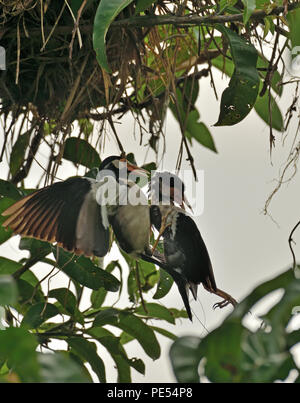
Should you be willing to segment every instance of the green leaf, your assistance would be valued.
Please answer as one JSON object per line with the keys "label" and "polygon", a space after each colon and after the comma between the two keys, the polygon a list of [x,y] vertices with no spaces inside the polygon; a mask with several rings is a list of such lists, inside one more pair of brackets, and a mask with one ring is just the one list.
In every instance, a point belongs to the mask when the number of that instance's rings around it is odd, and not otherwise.
{"label": "green leaf", "polygon": [[[258,115],[269,125],[271,124],[272,128],[279,131],[282,131],[284,126],[282,115],[277,103],[274,99],[271,94],[266,91],[263,97],[258,96],[254,108]],[[269,102],[269,95],[271,97]]]}
{"label": "green leaf", "polygon": [[99,290],[100,287],[104,287],[106,290],[114,292],[118,291],[120,285],[120,281],[116,277],[95,265],[93,263],[90,259],[83,256],[78,257],[59,248],[58,255],[57,252],[57,248],[52,246],[52,251],[57,261],[59,268],[72,279],[79,282],[81,285],[85,286],[94,290]]}
{"label": "green leaf", "polygon": [[175,324],[175,320],[171,312],[165,307],[159,304],[153,303],[145,303],[145,305],[147,312],[145,312],[144,308],[142,305],[135,309],[135,313],[136,313],[142,316],[151,317],[153,318],[165,320],[170,323]]}
{"label": "green leaf", "polygon": [[157,285],[157,288],[155,294],[153,295],[153,299],[158,299],[162,298],[166,295],[167,295],[171,288],[174,282],[172,278],[165,270],[161,269],[159,270],[160,274],[160,279]]}
{"label": "green leaf", "polygon": [[6,217],[1,215],[2,211],[3,212],[15,202],[15,201],[9,198],[5,197],[0,199],[0,245],[1,244],[5,242],[13,235],[13,231],[10,229],[6,229],[3,227],[2,226],[3,222],[8,218]]}
{"label": "green leaf", "polygon": [[68,355],[61,353],[55,353],[53,354],[38,354],[38,362],[41,368],[40,370],[42,382],[49,383],[86,383],[91,381],[86,375],[82,368],[73,360]]}
{"label": "green leaf", "polygon": [[18,279],[17,281],[17,285],[19,297],[18,303],[24,306],[25,302],[29,304],[40,302],[44,302],[45,298],[39,286],[38,288],[37,288],[33,286],[28,282],[22,279]]}
{"label": "green leaf", "polygon": [[138,14],[146,10],[146,9],[150,8],[151,5],[156,3],[158,1],[156,0],[137,0],[136,5],[135,14]]}
{"label": "green leaf", "polygon": [[242,0],[243,3],[245,7],[244,9],[243,20],[244,24],[247,24],[248,21],[256,7],[256,0]]}
{"label": "green leaf", "polygon": [[6,275],[0,275],[0,305],[4,306],[5,305],[14,305],[17,301],[18,293],[17,286],[15,281],[12,276]]}
{"label": "green leaf", "polygon": [[[255,288],[236,308],[224,321],[221,325],[202,339],[195,339],[194,345],[189,339],[183,338],[177,339],[171,349],[171,358],[176,377],[179,382],[190,382],[197,381],[199,362],[203,372],[199,375],[204,375],[212,382],[274,382],[278,380],[286,380],[291,370],[297,368],[290,351],[291,347],[299,342],[299,332],[288,333],[288,326],[293,315],[300,306],[300,280],[294,276],[293,270],[289,270]],[[264,323],[254,332],[249,330],[242,325],[243,317],[250,312],[253,306],[270,293],[279,289],[284,292],[282,298],[264,316]]]}
{"label": "green leaf", "polygon": [[146,292],[154,287],[154,285],[158,282],[159,278],[159,273],[154,264],[152,263],[141,260],[140,259],[138,263],[139,271],[140,275],[141,287],[144,292]]}
{"label": "green leaf", "polygon": [[105,367],[103,361],[97,353],[97,348],[95,343],[89,341],[81,337],[72,337],[67,339],[67,342],[74,352],[79,355],[79,357],[88,362],[98,377],[99,381],[105,383],[106,381]]}
{"label": "green leaf", "polygon": [[118,320],[119,310],[118,310],[114,308],[109,308],[102,310],[95,318],[95,319],[93,323],[93,327],[102,326],[106,324],[115,324]]}
{"label": "green leaf", "polygon": [[117,338],[113,333],[102,327],[93,327],[86,332],[94,337],[98,341],[105,347],[112,357],[116,364],[118,372],[118,382],[122,383],[131,382],[130,366],[134,367],[132,360],[128,358],[125,350],[120,342],[120,338]]}
{"label": "green leaf", "polygon": [[178,339],[172,344],[170,351],[170,357],[172,366],[177,382],[184,383],[198,383],[199,379],[198,368],[200,359],[198,349],[201,339],[197,337],[191,336],[186,336]]}
{"label": "green leaf", "polygon": [[23,134],[19,134],[19,136],[12,149],[11,155],[10,158],[10,171],[12,176],[14,176],[19,170],[22,166],[25,159],[25,156],[27,148],[28,148],[31,134],[31,130],[30,130]]}
{"label": "green leaf", "polygon": [[[21,268],[23,265],[20,263],[4,257],[0,257],[0,274],[7,274],[11,275]],[[39,281],[35,275],[30,271],[26,271],[26,272],[22,274],[21,278],[23,279],[33,286],[34,286],[38,285]],[[40,285],[39,288],[37,289],[40,289]]]}
{"label": "green leaf", "polygon": [[63,311],[62,313],[66,313],[74,317],[79,323],[83,324],[84,322],[84,317],[82,313],[78,310],[77,305],[77,301],[75,296],[69,289],[65,288],[56,288],[58,289],[53,289],[49,291],[48,296],[50,298],[55,298],[60,304]]}
{"label": "green leaf", "polygon": [[283,288],[283,289],[287,288],[290,283],[295,280],[294,274],[292,269],[290,269],[280,274],[276,277],[256,287],[245,299],[241,301],[233,312],[228,316],[228,320],[231,320],[231,318],[237,318],[242,319],[260,299],[266,296],[275,290]]}
{"label": "green leaf", "polygon": [[111,71],[108,64],[106,53],[106,46],[105,41],[107,32],[110,25],[119,13],[134,0],[101,0],[97,9],[94,22],[93,35],[93,46],[96,53],[96,57],[99,64],[102,68],[108,72],[112,72]]}
{"label": "green leaf", "polygon": [[15,185],[8,181],[6,181],[2,179],[0,179],[0,195],[14,200],[15,201],[20,199],[23,195],[22,191],[18,189]]}
{"label": "green leaf", "polygon": [[95,149],[85,140],[79,138],[71,137],[66,140],[64,149],[63,158],[68,160],[76,164],[80,164],[87,167],[91,169],[100,165],[101,161],[99,155]]}
{"label": "green leaf", "polygon": [[[289,28],[289,35],[292,47],[292,49],[296,47],[296,46],[300,46],[300,8],[298,8],[291,11],[289,11],[286,17],[288,22]],[[296,52],[292,52],[294,57],[298,54],[300,53],[300,49]]]}
{"label": "green leaf", "polygon": [[22,237],[19,243],[19,249],[24,250],[28,250],[30,253],[31,258],[34,257],[38,257],[41,259],[51,253],[52,249],[51,250],[51,245],[47,242],[43,241],[33,238],[28,238],[24,237],[23,239]]}
{"label": "green leaf", "polygon": [[[119,339],[106,329],[100,329],[106,331],[107,335],[98,336],[97,339],[106,349],[108,351],[115,362],[118,372],[118,382],[123,383],[131,382],[130,362],[123,347],[120,343]],[[97,329],[93,329],[92,330],[91,334],[95,335],[97,332]],[[93,330],[96,330],[94,333]]]}
{"label": "green leaf", "polygon": [[159,333],[164,336],[174,341],[179,337],[170,332],[165,329],[154,326],[151,326],[151,327],[155,332]]}
{"label": "green leaf", "polygon": [[289,34],[291,45],[291,66],[289,70],[294,76],[299,76],[300,68],[300,64],[299,60],[300,56],[300,8],[291,11],[286,15],[289,27]]}
{"label": "green leaf", "polygon": [[35,337],[22,327],[16,328],[11,327],[0,331],[0,360],[7,360],[8,367],[13,371],[17,373],[22,382],[40,382],[39,368],[36,350],[37,346],[37,342]]}
{"label": "green leaf", "polygon": [[125,332],[134,337],[140,344],[148,356],[155,360],[160,357],[160,346],[152,329],[147,325],[139,318],[131,313],[119,311],[114,308],[109,308],[99,313],[94,320],[93,327],[102,326],[108,324],[115,326],[121,329]]}
{"label": "green leaf", "polygon": [[205,374],[211,382],[236,382],[240,381],[243,355],[243,350],[239,347],[241,345],[244,328],[238,321],[233,320],[231,321],[226,321],[218,328],[213,331],[201,341],[198,350],[198,357],[201,358],[206,357]]}
{"label": "green leaf", "polygon": [[242,342],[243,351],[245,356],[243,360],[243,367],[248,370],[244,374],[244,379],[249,382],[273,382],[279,379],[284,380],[288,375],[291,369],[294,365],[292,358],[289,352],[283,350],[278,342],[280,338],[278,336],[275,332],[267,333],[263,330],[259,330],[255,333],[245,332]]}
{"label": "green leaf", "polygon": [[134,337],[140,344],[144,350],[147,355],[154,360],[158,359],[160,356],[160,346],[152,329],[141,320],[141,319],[134,315],[126,312],[119,312],[119,322],[115,325]]}
{"label": "green leaf", "polygon": [[202,122],[198,122],[200,115],[194,105],[197,99],[199,91],[199,85],[198,81],[186,80],[184,86],[180,86],[176,89],[177,107],[171,102],[169,106],[174,116],[181,124],[185,129],[185,135],[191,142],[191,138],[193,138],[202,145],[206,147],[215,152],[216,150],[213,139],[209,130],[206,125]]}
{"label": "green leaf", "polygon": [[265,317],[270,323],[278,329],[278,327],[285,327],[288,323],[290,319],[292,311],[294,307],[300,307],[300,279],[295,279],[289,283],[285,289],[284,294],[281,299],[268,313]]}
{"label": "green leaf", "polygon": [[58,308],[54,305],[46,302],[40,302],[30,307],[28,311],[26,313],[22,321],[22,325],[28,328],[32,329],[37,328],[44,322],[50,318],[51,318],[55,316],[60,313],[59,312]]}
{"label": "green leaf", "polygon": [[187,130],[186,136],[189,137],[194,138],[197,142],[215,152],[217,152],[214,142],[214,141],[210,132],[206,125],[202,122],[198,122],[199,117],[200,117],[198,112],[197,110],[193,110],[189,113],[186,125],[186,132]]}
{"label": "green leaf", "polygon": [[225,35],[229,42],[232,57],[235,65],[235,69],[228,86],[222,94],[220,112],[218,120],[215,126],[232,125],[236,124],[243,120],[250,112],[254,105],[258,94],[259,86],[259,78],[256,66],[258,54],[254,46],[246,41],[234,32],[221,25],[217,24],[216,28]]}
{"label": "green leaf", "polygon": [[[92,307],[96,309],[100,308],[102,305],[104,301],[107,294],[107,290],[102,287],[98,290],[93,290],[91,294],[91,299]],[[122,270],[121,266],[118,261],[113,261],[109,263],[105,269],[106,272],[110,273],[117,267],[119,268],[121,277],[122,279]],[[120,293],[122,288],[120,285],[120,289],[119,293]]]}

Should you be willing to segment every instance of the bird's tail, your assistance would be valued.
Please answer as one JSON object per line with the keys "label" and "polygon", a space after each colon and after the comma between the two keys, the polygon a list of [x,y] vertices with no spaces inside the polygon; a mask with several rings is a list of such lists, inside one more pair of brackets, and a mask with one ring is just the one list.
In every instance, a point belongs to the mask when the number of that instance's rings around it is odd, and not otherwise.
{"label": "bird's tail", "polygon": [[192,314],[191,310],[188,296],[190,287],[188,283],[183,277],[179,276],[177,277],[176,275],[172,274],[174,280],[178,288],[179,292],[181,296],[187,312],[189,318],[192,322]]}

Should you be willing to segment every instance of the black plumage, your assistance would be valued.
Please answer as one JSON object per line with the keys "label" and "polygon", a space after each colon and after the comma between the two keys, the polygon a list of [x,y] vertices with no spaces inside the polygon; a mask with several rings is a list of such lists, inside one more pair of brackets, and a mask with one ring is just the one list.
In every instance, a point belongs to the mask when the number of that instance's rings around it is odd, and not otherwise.
{"label": "black plumage", "polygon": [[[154,196],[150,211],[151,224],[159,231],[163,239],[163,243],[165,263],[164,268],[173,278],[179,290],[186,308],[190,321],[192,318],[188,295],[190,290],[195,300],[197,299],[197,289],[199,284],[202,284],[206,290],[224,298],[224,301],[214,305],[222,307],[229,303],[236,304],[235,300],[228,294],[217,288],[211,262],[207,248],[196,224],[183,208],[175,207],[175,202],[183,207],[187,202],[184,195],[184,183],[176,176],[168,172],[158,173],[152,182],[161,181],[157,187],[159,194]],[[165,203],[169,199],[169,204]],[[171,180],[164,180],[167,178]]]}

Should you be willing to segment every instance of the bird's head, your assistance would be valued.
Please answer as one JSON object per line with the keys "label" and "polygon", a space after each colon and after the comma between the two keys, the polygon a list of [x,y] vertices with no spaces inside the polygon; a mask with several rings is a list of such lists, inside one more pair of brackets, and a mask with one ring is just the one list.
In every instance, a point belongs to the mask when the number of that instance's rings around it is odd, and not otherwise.
{"label": "bird's head", "polygon": [[101,178],[103,175],[108,176],[113,175],[118,182],[136,182],[138,178],[148,178],[148,172],[145,170],[129,162],[125,157],[121,156],[112,156],[105,158],[102,162],[99,167],[99,173]]}
{"label": "bird's head", "polygon": [[156,202],[168,203],[173,204],[175,203],[185,210],[186,205],[192,212],[192,208],[185,196],[185,186],[182,180],[176,175],[169,172],[159,172],[154,175],[151,180],[151,186],[149,190],[151,191],[151,198]]}

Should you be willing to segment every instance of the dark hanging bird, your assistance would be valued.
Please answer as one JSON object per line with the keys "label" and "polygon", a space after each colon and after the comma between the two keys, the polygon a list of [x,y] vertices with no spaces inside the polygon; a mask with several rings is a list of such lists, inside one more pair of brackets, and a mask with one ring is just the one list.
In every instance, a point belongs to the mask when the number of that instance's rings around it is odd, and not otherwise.
{"label": "dark hanging bird", "polygon": [[[94,255],[102,257],[109,251],[109,222],[111,222],[117,238],[126,252],[143,251],[142,245],[147,243],[145,234],[149,235],[150,220],[149,215],[137,225],[136,218],[129,208],[125,205],[118,211],[119,198],[124,196],[115,185],[119,185],[124,189],[128,175],[134,171],[139,174],[143,173],[137,166],[130,164],[124,157],[112,156],[105,159],[100,165],[97,179],[85,177],[73,177],[46,187],[35,192],[18,201],[1,214],[8,217],[2,225],[6,228],[10,227],[14,233],[50,242],[55,242],[68,251],[89,256]],[[133,181],[129,181],[129,188],[139,187]],[[142,235],[138,230],[140,223],[142,228],[147,227]],[[135,239],[132,233],[134,229],[139,236]],[[116,190],[109,196],[110,189]],[[143,219],[140,215],[139,220]]]}
{"label": "dark hanging bird", "polygon": [[[228,294],[217,288],[209,255],[205,244],[195,222],[185,211],[185,204],[189,206],[184,194],[185,193],[184,184],[177,176],[167,172],[163,172],[155,175],[151,183],[151,206],[150,211],[151,223],[159,232],[159,237],[163,236],[163,242],[165,262],[165,268],[173,278],[179,290],[186,308],[190,320],[192,320],[192,315],[190,307],[188,295],[190,289],[195,300],[197,299],[197,288],[200,283],[206,290],[223,298],[223,301],[213,306],[222,308],[230,303],[236,306],[236,301]],[[174,202],[181,206],[180,208],[175,206]],[[154,248],[158,245],[156,241]]]}

